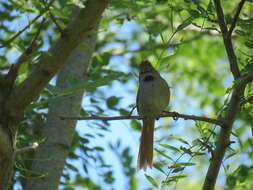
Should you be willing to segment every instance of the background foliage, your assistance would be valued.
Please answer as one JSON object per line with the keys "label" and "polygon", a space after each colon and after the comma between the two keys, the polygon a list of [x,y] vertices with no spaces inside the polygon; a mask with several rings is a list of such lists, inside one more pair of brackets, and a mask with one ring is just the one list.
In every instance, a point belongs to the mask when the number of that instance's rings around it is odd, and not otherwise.
{"label": "background foliage", "polygon": [[[53,79],[37,100],[32,103],[26,113],[18,134],[17,147],[23,147],[35,142],[44,142],[39,133],[46,120],[48,105],[52,99],[62,97],[84,88],[86,92],[81,115],[128,115],[135,102],[135,97],[137,86],[137,67],[140,61],[149,59],[171,86],[172,94],[169,110],[187,114],[202,115],[219,118],[226,108],[233,84],[228,62],[216,17],[213,1],[207,0],[177,0],[173,1],[163,0],[113,0],[100,23],[98,34],[98,41],[89,72],[89,78],[85,81],[76,81],[74,77],[69,79],[70,89],[63,94],[58,94]],[[137,149],[125,139],[119,139],[110,122],[87,121],[78,126],[63,173],[61,189],[69,190],[81,187],[88,189],[118,189],[124,179],[125,189],[155,189],[160,188],[179,189],[183,188],[187,190],[201,188],[211,154],[216,142],[216,137],[219,127],[204,123],[171,118],[158,121],[155,136],[155,168],[146,172],[139,172],[135,171]],[[71,11],[74,5],[82,6],[82,0],[62,1],[31,0],[7,1],[1,0],[0,5],[0,17],[1,21],[0,30],[0,52],[1,72],[5,73],[8,68],[33,40],[36,33],[40,29],[40,34],[36,40],[36,50],[22,66],[19,70],[19,82],[23,81],[36,65],[36,61],[47,54],[48,49],[60,35],[59,28],[64,28],[71,18]],[[253,172],[252,167],[253,152],[252,129],[252,104],[248,102],[242,106],[237,120],[233,128],[232,140],[221,170],[217,189],[251,189]],[[246,72],[252,69],[253,27],[252,1],[248,0],[245,4],[232,37],[240,69]],[[29,179],[29,170],[33,157],[33,153],[26,153],[18,157],[15,167],[14,183],[16,188],[21,188],[24,181]],[[127,127],[137,142],[141,125],[139,121],[133,120],[129,122],[116,122],[117,128]],[[230,26],[238,1],[222,1],[226,17]],[[107,159],[107,155],[114,155],[118,160],[117,164]],[[245,97],[252,95],[252,85],[248,85]],[[111,132],[116,139],[106,138]],[[29,24],[21,35],[16,34]],[[50,12],[42,14],[48,7],[50,3]],[[85,44],[81,44],[80,48],[86,49]],[[56,22],[52,22],[49,18],[54,18]],[[119,179],[117,174],[124,176]]]}

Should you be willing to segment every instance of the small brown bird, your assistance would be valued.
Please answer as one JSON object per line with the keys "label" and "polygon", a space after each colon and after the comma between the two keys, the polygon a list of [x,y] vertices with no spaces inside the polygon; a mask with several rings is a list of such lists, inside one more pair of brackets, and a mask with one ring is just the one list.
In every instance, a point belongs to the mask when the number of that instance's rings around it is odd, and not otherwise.
{"label": "small brown bird", "polygon": [[141,138],[138,157],[138,161],[137,168],[140,169],[144,168],[145,170],[148,166],[152,167],[153,157],[153,143],[154,129],[155,119],[159,117],[162,112],[168,106],[170,98],[170,90],[168,85],[166,81],[160,76],[159,72],[154,69],[149,61],[142,61],[139,67],[139,85],[136,102],[138,115],[147,117],[143,121],[143,125],[141,134]]}

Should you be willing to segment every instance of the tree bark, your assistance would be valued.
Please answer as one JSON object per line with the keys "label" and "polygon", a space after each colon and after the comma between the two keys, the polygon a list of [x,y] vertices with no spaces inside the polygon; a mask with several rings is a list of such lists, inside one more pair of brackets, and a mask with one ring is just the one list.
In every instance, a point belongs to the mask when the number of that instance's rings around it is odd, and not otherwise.
{"label": "tree bark", "polygon": [[[60,182],[60,179],[67,155],[71,144],[75,129],[76,121],[67,120],[69,121],[60,120],[59,115],[79,115],[80,113],[81,103],[84,90],[75,93],[67,97],[58,98],[51,103],[49,107],[48,119],[46,124],[42,131],[42,137],[46,139],[44,143],[40,145],[35,155],[31,170],[34,175],[32,178],[28,179],[24,189],[29,190],[56,190]],[[71,76],[80,81],[84,80],[85,74],[89,65],[92,54],[95,46],[96,38],[95,32],[94,32],[90,35],[82,42],[86,44],[88,49],[86,51],[78,49],[78,48],[73,52],[68,60],[61,70],[58,76],[56,86],[61,92],[63,92],[70,88],[68,80]],[[39,175],[45,177],[35,177]]]}
{"label": "tree bark", "polygon": [[2,125],[0,125],[0,147],[1,145],[0,152],[0,170],[3,172],[0,172],[0,190],[8,190],[11,182],[11,177],[13,169],[14,159],[14,153],[12,144],[10,136],[7,134],[9,134],[6,130],[7,127]]}

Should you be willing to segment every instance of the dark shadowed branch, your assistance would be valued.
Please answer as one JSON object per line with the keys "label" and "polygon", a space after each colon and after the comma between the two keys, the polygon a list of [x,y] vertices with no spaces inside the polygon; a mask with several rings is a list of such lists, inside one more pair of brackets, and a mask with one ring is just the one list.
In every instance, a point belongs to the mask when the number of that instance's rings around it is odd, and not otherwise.
{"label": "dark shadowed branch", "polygon": [[237,61],[237,57],[236,56],[233,48],[231,36],[228,31],[227,26],[226,20],[224,15],[220,0],[213,0],[215,5],[216,11],[217,16],[219,24],[223,38],[224,43],[225,47],[228,57],[230,65],[230,69],[233,75],[234,79],[236,79],[240,77],[240,73]]}
{"label": "dark shadowed branch", "polygon": [[242,8],[245,2],[245,0],[241,0],[240,3],[239,3],[234,17],[232,23],[228,32],[228,35],[231,36],[233,31],[235,27],[240,14]]}

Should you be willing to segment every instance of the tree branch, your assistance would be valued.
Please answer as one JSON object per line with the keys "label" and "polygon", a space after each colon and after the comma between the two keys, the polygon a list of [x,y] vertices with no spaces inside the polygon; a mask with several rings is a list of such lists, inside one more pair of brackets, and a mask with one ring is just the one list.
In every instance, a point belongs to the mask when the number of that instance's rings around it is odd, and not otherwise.
{"label": "tree branch", "polygon": [[83,8],[74,20],[69,24],[65,30],[66,35],[62,35],[52,48],[48,51],[48,55],[42,58],[37,65],[30,75],[19,85],[15,87],[10,96],[6,104],[6,108],[10,114],[14,117],[20,113],[22,113],[27,105],[38,96],[51,79],[57,72],[61,66],[65,63],[70,54],[74,49],[91,30],[96,24],[100,18],[105,8],[109,2],[109,0],[87,0],[85,6],[84,10]]}
{"label": "tree branch", "polygon": [[[159,118],[168,117],[173,117],[174,119],[181,118],[186,119],[184,120],[189,120],[202,121],[214,124],[223,127],[224,123],[222,121],[215,119],[199,116],[183,114],[180,114],[176,112],[167,112],[165,113],[160,115]],[[69,116],[59,116],[60,119],[65,120],[100,120],[105,121],[120,120],[131,119],[135,119],[140,120],[145,118],[146,117],[140,116],[116,116],[112,117],[102,116],[91,116],[87,117]]]}
{"label": "tree branch", "polygon": [[228,35],[231,36],[233,31],[235,27],[240,14],[242,8],[245,2],[245,0],[241,0],[237,7],[237,9],[234,17],[232,23],[228,32]]}
{"label": "tree branch", "polygon": [[222,34],[225,47],[228,57],[230,65],[230,69],[233,75],[234,79],[236,79],[240,77],[240,73],[239,68],[237,63],[237,59],[233,48],[231,36],[228,31],[226,23],[226,21],[221,4],[220,0],[213,0],[215,5],[217,15],[219,24]]}
{"label": "tree branch", "polygon": [[238,83],[235,84],[231,98],[229,102],[227,110],[223,119],[224,124],[225,127],[221,128],[221,130],[217,141],[217,145],[214,151],[213,156],[211,160],[205,180],[204,185],[202,189],[205,190],[213,190],[215,185],[216,181],[222,162],[227,147],[229,146],[230,142],[230,136],[232,128],[232,126],[235,120],[236,116],[239,111],[241,97],[243,96],[244,91],[247,84],[253,81],[253,72],[252,72],[240,79],[238,79]]}
{"label": "tree branch", "polygon": [[17,155],[32,151],[36,150],[38,148],[39,144],[36,142],[34,143],[30,146],[19,149],[18,148],[15,152],[15,155]]}

